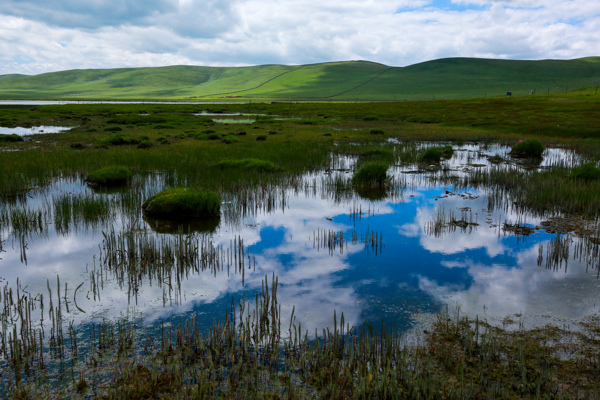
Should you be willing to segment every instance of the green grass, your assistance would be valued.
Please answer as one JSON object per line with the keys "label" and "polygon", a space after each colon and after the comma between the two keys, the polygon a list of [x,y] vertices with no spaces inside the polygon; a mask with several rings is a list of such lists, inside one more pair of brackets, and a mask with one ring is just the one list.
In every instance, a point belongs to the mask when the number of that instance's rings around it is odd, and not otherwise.
{"label": "green grass", "polygon": [[132,172],[124,166],[113,166],[99,169],[88,174],[86,179],[90,184],[102,186],[113,186],[122,185],[126,184],[132,175]]}
{"label": "green grass", "polygon": [[600,168],[598,168],[594,162],[590,162],[582,165],[578,167],[573,168],[571,172],[568,176],[571,178],[576,179],[587,181],[596,181],[600,180]]}
{"label": "green grass", "polygon": [[248,159],[234,160],[229,160],[221,161],[214,166],[221,169],[235,169],[248,171],[267,172],[272,172],[280,170],[276,165],[269,161],[249,158]]}
{"label": "green grass", "polygon": [[23,141],[23,138],[20,136],[16,134],[0,134],[0,143],[5,142],[18,142]]}
{"label": "green grass", "polygon": [[219,195],[211,191],[200,191],[189,188],[171,188],[163,191],[149,198],[143,203],[142,208],[145,214],[150,217],[172,219],[180,219],[210,217],[215,217],[220,215],[220,204],[221,200]]}
{"label": "green grass", "polygon": [[388,179],[387,172],[389,168],[388,164],[381,162],[370,162],[363,165],[354,173],[353,178],[353,183],[356,185],[372,185],[383,186],[387,179]]}
{"label": "green grass", "polygon": [[[180,66],[94,70],[73,70],[30,76],[12,76],[0,80],[0,98],[11,99],[184,99],[226,98],[231,101],[250,99],[290,100],[382,101],[435,100],[504,96],[511,91],[514,97],[532,94],[562,93],[596,86],[599,65],[597,57],[570,60],[542,60],[538,61],[449,58],[430,61],[405,67],[393,67],[366,61],[335,62],[297,66],[269,65],[246,67],[214,67]],[[378,118],[374,114],[366,118]]]}
{"label": "green grass", "polygon": [[545,148],[541,141],[538,139],[529,139],[520,140],[512,147],[511,151],[511,155],[518,157],[531,158],[537,157],[541,157],[542,153],[544,152]]}

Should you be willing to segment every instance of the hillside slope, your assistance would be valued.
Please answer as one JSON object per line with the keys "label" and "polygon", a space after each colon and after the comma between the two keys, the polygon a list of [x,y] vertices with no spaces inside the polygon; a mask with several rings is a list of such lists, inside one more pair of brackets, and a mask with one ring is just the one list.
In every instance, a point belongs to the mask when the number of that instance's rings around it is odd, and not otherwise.
{"label": "hillside slope", "polygon": [[297,66],[269,65],[246,67],[215,67],[181,66],[63,71],[30,76],[12,74],[0,76],[0,99],[67,99],[78,100],[101,99],[206,99],[238,96],[247,99],[296,100],[373,100],[378,101],[455,98],[466,98],[505,95],[507,91],[519,96],[534,93],[562,92],[600,84],[600,56],[579,59],[527,61],[462,58],[451,58],[429,61],[405,67],[391,67],[376,63],[364,61],[337,62]]}

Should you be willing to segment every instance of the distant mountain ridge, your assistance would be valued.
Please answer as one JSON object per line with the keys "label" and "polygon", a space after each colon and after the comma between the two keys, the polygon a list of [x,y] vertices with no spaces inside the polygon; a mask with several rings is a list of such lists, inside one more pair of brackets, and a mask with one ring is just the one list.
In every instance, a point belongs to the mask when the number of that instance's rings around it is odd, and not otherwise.
{"label": "distant mountain ridge", "polygon": [[594,86],[600,84],[600,56],[572,60],[545,60],[533,61],[466,58],[445,58],[402,67],[392,67],[368,61],[333,62],[295,66],[279,65],[267,65],[244,67],[223,67],[177,66],[137,68],[70,70],[30,76],[14,74],[0,76],[0,99],[61,99],[80,100],[103,99],[204,99],[240,97],[248,99],[292,100],[330,100],[334,101],[363,100],[380,101],[479,97],[505,95],[507,91],[517,95],[536,93],[560,92]]}

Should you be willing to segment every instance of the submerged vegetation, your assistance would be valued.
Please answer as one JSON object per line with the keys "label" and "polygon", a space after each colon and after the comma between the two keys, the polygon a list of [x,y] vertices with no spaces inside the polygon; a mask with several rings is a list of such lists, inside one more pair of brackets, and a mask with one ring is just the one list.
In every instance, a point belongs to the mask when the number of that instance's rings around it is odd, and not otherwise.
{"label": "submerged vegetation", "polygon": [[[223,239],[215,234],[224,220],[236,235],[239,225],[251,232],[261,229],[253,218],[262,211],[290,208],[286,190],[350,207],[349,219],[367,218],[384,198],[403,201],[403,191],[412,186],[445,185],[439,197],[463,195],[470,202],[476,189],[487,196],[487,209],[510,209],[516,215],[535,215],[544,221],[537,228],[521,220],[499,225],[498,233],[526,236],[537,230],[561,233],[539,249],[538,265],[563,265],[574,237],[579,239],[575,252],[597,274],[600,201],[599,173],[600,145],[597,101],[585,93],[578,99],[498,99],[418,103],[313,104],[301,103],[190,105],[85,105],[0,107],[0,118],[13,124],[69,123],[74,129],[60,134],[29,137],[18,143],[4,141],[0,150],[0,261],[7,248],[19,248],[25,265],[32,236],[66,235],[89,225],[97,228],[90,247],[102,249],[99,257],[83,261],[85,283],[66,286],[55,276],[48,277],[48,293],[35,293],[20,282],[3,282],[0,292],[0,380],[2,396],[16,398],[397,398],[401,399],[528,398],[599,398],[600,350],[600,322],[595,315],[573,323],[570,328],[551,326],[528,329],[508,320],[500,324],[454,310],[440,311],[431,326],[412,325],[407,337],[386,325],[376,329],[371,323],[350,327],[341,310],[332,311],[333,328],[311,333],[295,321],[293,304],[290,319],[283,320],[276,276],[229,302],[203,282],[193,289],[216,297],[217,314],[181,314],[162,324],[129,316],[114,320],[88,319],[80,303],[101,297],[103,284],[113,279],[133,305],[145,284],[155,290],[156,307],[187,306],[180,282],[202,271],[239,278],[243,286],[258,264],[241,237]],[[384,249],[381,232],[343,238],[344,232],[319,230],[310,237],[314,251],[344,252],[355,242],[379,252]],[[458,230],[476,230],[483,222],[466,206],[459,215],[441,216],[428,226],[432,236]],[[548,147],[542,166],[507,157],[509,146],[525,132],[534,136],[511,148],[518,156],[537,157]],[[228,123],[217,123],[205,113],[253,115],[230,120],[246,123],[243,131]],[[56,194],[47,188],[59,181],[76,188],[85,176],[94,186]],[[558,148],[573,156],[568,159],[551,158],[551,150]],[[32,192],[43,194],[35,207],[27,202]],[[117,182],[128,183],[126,188],[97,188]],[[468,161],[462,166],[451,163],[462,154]],[[499,155],[487,151],[498,144],[505,146]],[[68,307],[80,319],[67,322]],[[463,273],[461,264],[446,269]],[[288,254],[280,254],[277,263],[284,263]]]}

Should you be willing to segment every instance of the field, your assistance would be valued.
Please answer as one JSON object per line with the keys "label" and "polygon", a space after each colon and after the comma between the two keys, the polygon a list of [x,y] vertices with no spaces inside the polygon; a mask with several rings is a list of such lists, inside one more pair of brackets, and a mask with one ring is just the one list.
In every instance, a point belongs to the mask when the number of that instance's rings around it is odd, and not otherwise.
{"label": "field", "polygon": [[[600,185],[593,174],[600,160],[600,104],[593,81],[597,59],[562,62],[518,62],[526,73],[513,76],[503,62],[446,60],[399,69],[363,62],[293,67],[278,66],[232,69],[175,67],[152,71],[152,78],[143,70],[65,72],[60,75],[0,79],[0,85],[11,82],[12,97],[27,97],[35,87],[57,85],[39,96],[56,98],[84,90],[104,98],[220,96],[233,90],[247,98],[381,99],[397,91],[408,98],[435,96],[436,101],[342,102],[288,102],[224,104],[86,104],[35,106],[0,105],[0,128],[55,126],[74,127],[63,133],[38,133],[15,139],[0,140],[0,324],[0,393],[7,398],[399,398],[403,399],[526,398],[600,398],[600,329],[597,276],[600,272]],[[494,318],[491,303],[473,312],[426,296],[424,284],[447,282],[447,297],[475,286],[482,271],[489,272],[488,287],[510,275],[507,292],[531,292],[548,281],[535,310],[547,315],[579,293],[587,294],[572,303],[591,305],[578,318],[528,325],[520,311]],[[154,219],[143,213],[142,203],[163,188],[186,187],[220,195],[221,215],[199,221]],[[488,97],[529,74],[527,86],[541,75],[536,64],[558,75],[565,73],[587,89],[564,92],[564,82],[537,80],[538,95],[451,100],[488,89]],[[467,238],[482,236],[488,253],[500,245],[511,248],[499,258],[465,248],[455,253],[446,250]],[[99,187],[90,173],[118,165],[122,187]],[[510,154],[511,146],[539,140],[546,149],[542,158]],[[412,81],[423,71],[438,71],[403,92],[389,82]],[[412,259],[410,248],[441,239],[441,250],[429,250]],[[412,211],[411,203],[425,220],[381,222]],[[449,73],[466,83],[459,89],[439,90]],[[532,262],[501,268],[513,253]],[[502,80],[474,82],[492,71]],[[439,259],[445,266],[433,275],[431,264]],[[429,315],[430,324],[419,324],[419,315]],[[436,160],[424,157],[428,149],[438,154]],[[339,266],[353,257],[359,259],[349,267]],[[515,94],[530,94],[524,83]],[[41,262],[45,257],[58,260],[55,265]],[[393,280],[403,268],[405,281]],[[538,94],[545,87],[557,94]],[[474,64],[483,74],[473,77]],[[227,288],[212,296],[213,287]],[[415,284],[416,274],[427,276]]]}
{"label": "field", "polygon": [[104,70],[75,70],[43,74],[35,76],[10,75],[0,76],[0,99],[124,100],[166,99],[219,99],[236,97],[244,101],[258,100],[365,101],[391,101],[481,98],[505,95],[510,91],[515,97],[535,94],[564,93],[585,88],[598,88],[599,64],[597,56],[584,59],[527,61],[454,58],[435,60],[404,67],[395,67],[364,61],[337,62],[296,66],[270,65],[234,68],[179,66],[152,68],[135,68]]}

